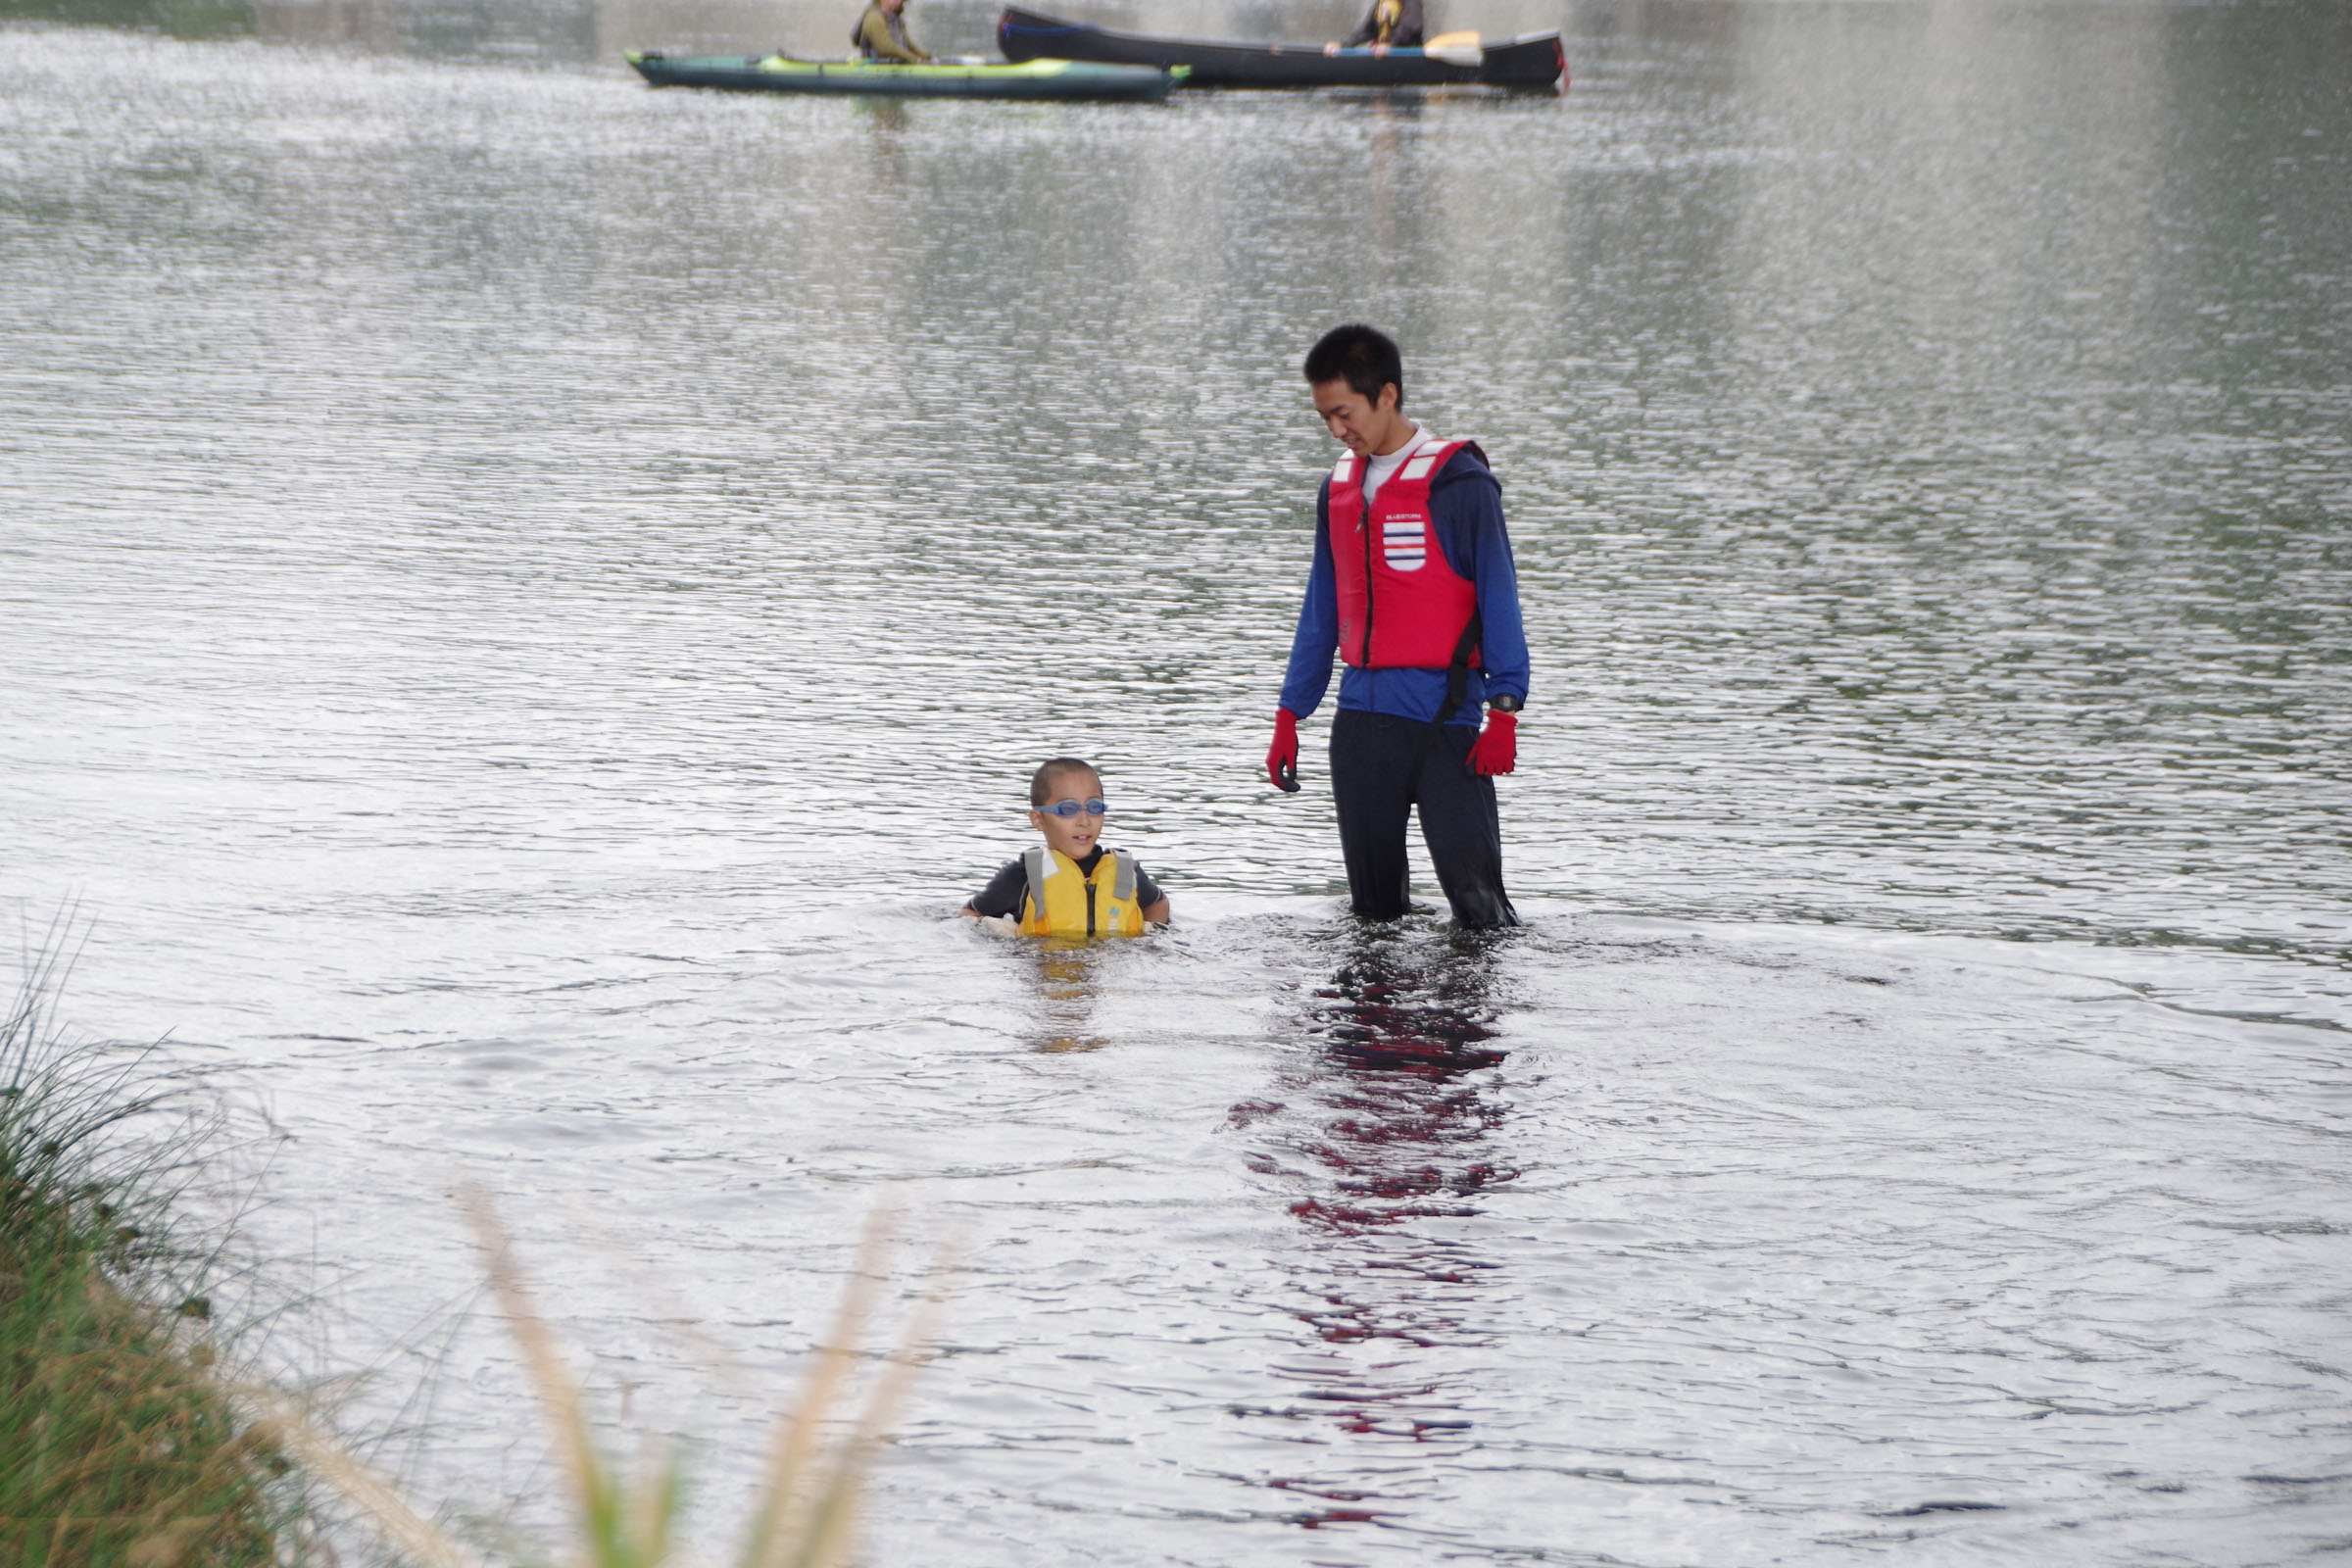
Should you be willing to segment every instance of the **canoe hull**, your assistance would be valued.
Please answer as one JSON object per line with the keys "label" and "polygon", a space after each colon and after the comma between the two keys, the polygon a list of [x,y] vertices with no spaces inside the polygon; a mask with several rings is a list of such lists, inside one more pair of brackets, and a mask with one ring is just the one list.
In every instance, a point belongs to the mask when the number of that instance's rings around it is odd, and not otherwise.
{"label": "canoe hull", "polygon": [[807,62],[776,56],[669,57],[658,51],[630,52],[623,57],[651,85],[710,87],[727,90],[830,95],[1044,100],[1154,100],[1165,98],[1177,78],[1164,69],[1117,63],[1038,60],[1010,65],[903,65],[859,61]]}
{"label": "canoe hull", "polygon": [[1188,86],[1253,87],[1416,86],[1482,85],[1536,91],[1566,88],[1564,48],[1557,32],[1527,35],[1488,45],[1470,62],[1450,51],[1393,50],[1384,56],[1357,48],[1327,56],[1317,44],[1268,44],[1157,37],[1076,24],[1017,7],[1007,7],[999,18],[998,43],[1008,60],[1055,59],[1135,66],[1189,67]]}

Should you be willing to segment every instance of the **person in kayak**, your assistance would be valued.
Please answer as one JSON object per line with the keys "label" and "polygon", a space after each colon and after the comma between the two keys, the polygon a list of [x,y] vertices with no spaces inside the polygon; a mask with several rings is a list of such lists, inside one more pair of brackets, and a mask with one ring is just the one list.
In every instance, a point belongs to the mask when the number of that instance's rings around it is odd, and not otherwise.
{"label": "person in kayak", "polygon": [[1369,325],[1336,327],[1315,344],[1302,366],[1315,408],[1330,434],[1348,449],[1318,491],[1312,562],[1288,663],[1266,770],[1278,789],[1297,791],[1298,720],[1313,712],[1327,691],[1335,649],[1345,662],[1330,742],[1330,773],[1353,913],[1369,919],[1395,920],[1408,908],[1407,818],[1417,807],[1424,841],[1457,923],[1482,929],[1519,923],[1504,888],[1494,776],[1514,771],[1518,715],[1528,690],[1530,662],[1498,485],[1475,442],[1437,439],[1402,414],[1402,368],[1396,343]]}
{"label": "person in kayak", "polygon": [[1423,0],[1375,0],[1359,27],[1345,40],[1325,44],[1325,55],[1333,55],[1343,48],[1369,47],[1375,56],[1385,55],[1393,48],[1419,48],[1423,46],[1425,28]]}
{"label": "person in kayak", "polygon": [[963,916],[1013,924],[1022,935],[1085,938],[1100,935],[1141,936],[1149,925],[1163,925],[1170,919],[1170,900],[1127,852],[1103,850],[1099,841],[1107,808],[1100,776],[1084,760],[1059,756],[1043,763],[1031,777],[1029,820],[1046,841],[1005,865],[959,911]]}
{"label": "person in kayak", "polygon": [[907,33],[904,13],[906,0],[869,0],[853,32],[853,43],[864,60],[908,64],[929,62],[933,57],[911,41]]}

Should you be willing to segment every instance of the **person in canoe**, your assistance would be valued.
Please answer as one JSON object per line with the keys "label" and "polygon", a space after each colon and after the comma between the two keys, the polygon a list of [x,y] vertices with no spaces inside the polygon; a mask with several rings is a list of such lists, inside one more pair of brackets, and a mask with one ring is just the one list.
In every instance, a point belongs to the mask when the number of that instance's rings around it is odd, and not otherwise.
{"label": "person in canoe", "polygon": [[1393,48],[1419,48],[1424,46],[1424,0],[1374,0],[1360,26],[1345,40],[1326,43],[1324,53],[1331,56],[1343,48],[1368,47],[1375,56],[1385,55]]}
{"label": "person in canoe", "polygon": [[[854,30],[853,43],[864,60],[891,63],[911,64],[928,62],[933,58],[908,37],[904,13],[906,0],[869,0]],[[1417,12],[1419,0],[1410,0]]]}
{"label": "person in canoe", "polygon": [[1316,413],[1347,452],[1319,487],[1311,563],[1265,765],[1274,786],[1296,792],[1299,720],[1315,710],[1328,689],[1335,651],[1345,663],[1330,737],[1330,779],[1353,913],[1368,920],[1393,921],[1408,912],[1407,823],[1415,810],[1439,880],[1458,925],[1484,929],[1520,923],[1505,892],[1494,776],[1515,770],[1517,717],[1528,692],[1530,661],[1498,483],[1476,442],[1438,439],[1403,415],[1401,355],[1393,339],[1366,324],[1337,326],[1316,343],[1302,365]]}

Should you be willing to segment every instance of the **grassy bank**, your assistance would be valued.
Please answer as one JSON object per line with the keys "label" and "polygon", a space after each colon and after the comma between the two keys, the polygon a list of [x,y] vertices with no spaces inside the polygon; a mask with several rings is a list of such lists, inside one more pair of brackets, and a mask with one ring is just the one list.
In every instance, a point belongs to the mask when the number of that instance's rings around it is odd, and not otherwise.
{"label": "grassy bank", "polygon": [[256,15],[250,0],[0,0],[0,22],[40,22],[123,28],[163,33],[175,38],[200,39],[248,36],[256,30]]}
{"label": "grassy bank", "polygon": [[[208,1280],[220,1271],[212,1246],[186,1234],[184,1194],[203,1151],[185,1116],[189,1103],[150,1050],[68,1042],[50,1014],[60,965],[37,961],[0,1024],[0,1568],[288,1568],[340,1560],[328,1541],[362,1542],[360,1561],[472,1568],[491,1560],[439,1527],[314,1423],[305,1405],[220,1364],[237,1326],[218,1323]],[[832,1568],[850,1558],[867,1471],[920,1360],[941,1301],[928,1290],[895,1350],[859,1351],[889,1276],[892,1224],[876,1216],[829,1334],[814,1348],[802,1399],[779,1415],[734,1559],[741,1568]],[[686,1450],[674,1442],[644,1440],[637,1467],[611,1460],[586,1388],[572,1375],[484,1194],[468,1201],[498,1310],[513,1334],[574,1507],[566,1559],[598,1568],[660,1568],[685,1554]],[[337,1525],[325,1530],[312,1498],[331,1496]]]}
{"label": "grassy bank", "polygon": [[0,1023],[0,1562],[16,1568],[228,1568],[301,1560],[303,1502],[282,1459],[242,1421],[213,1373],[220,1343],[206,1286],[208,1248],[182,1243],[172,1210],[194,1154],[190,1133],[168,1130],[176,1098],[146,1051],[65,1043],[49,1012],[59,966],[37,960]]}

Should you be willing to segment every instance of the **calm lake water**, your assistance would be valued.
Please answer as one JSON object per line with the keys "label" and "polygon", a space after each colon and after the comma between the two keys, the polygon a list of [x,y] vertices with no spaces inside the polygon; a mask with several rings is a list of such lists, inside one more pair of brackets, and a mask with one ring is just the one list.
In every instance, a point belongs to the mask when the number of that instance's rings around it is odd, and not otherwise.
{"label": "calm lake water", "polygon": [[[1569,95],[1179,95],[1162,107],[865,104],[648,91],[618,65],[623,46],[835,49],[853,7],[265,4],[119,11],[147,31],[0,21],[0,905],[37,932],[74,901],[87,931],[66,1010],[92,1034],[169,1040],[271,1132],[247,1229],[279,1277],[317,1294],[290,1331],[314,1371],[375,1370],[350,1408],[428,1497],[458,1510],[555,1509],[524,1396],[449,1195],[468,1176],[499,1194],[553,1312],[631,1418],[697,1439],[712,1515],[723,1519],[886,1192],[909,1207],[902,1296],[934,1241],[963,1260],[946,1339],[876,1483],[874,1564],[2283,1564],[2345,1549],[2352,1515],[2352,12],[2336,4],[1436,4],[1438,24],[1567,31]],[[1521,933],[1349,927],[1313,721],[1306,792],[1278,798],[1258,771],[1329,448],[1295,374],[1315,332],[1359,316],[1401,337],[1413,413],[1484,443],[1504,482],[1538,667],[1503,823]],[[1117,951],[1052,956],[983,938],[950,911],[1020,844],[1026,769],[1065,749],[1101,760],[1124,841],[1170,889],[1177,930]],[[1346,27],[1351,4],[1089,5],[1076,13],[1132,27],[1312,39]],[[988,5],[919,0],[917,36],[984,52]]]}

